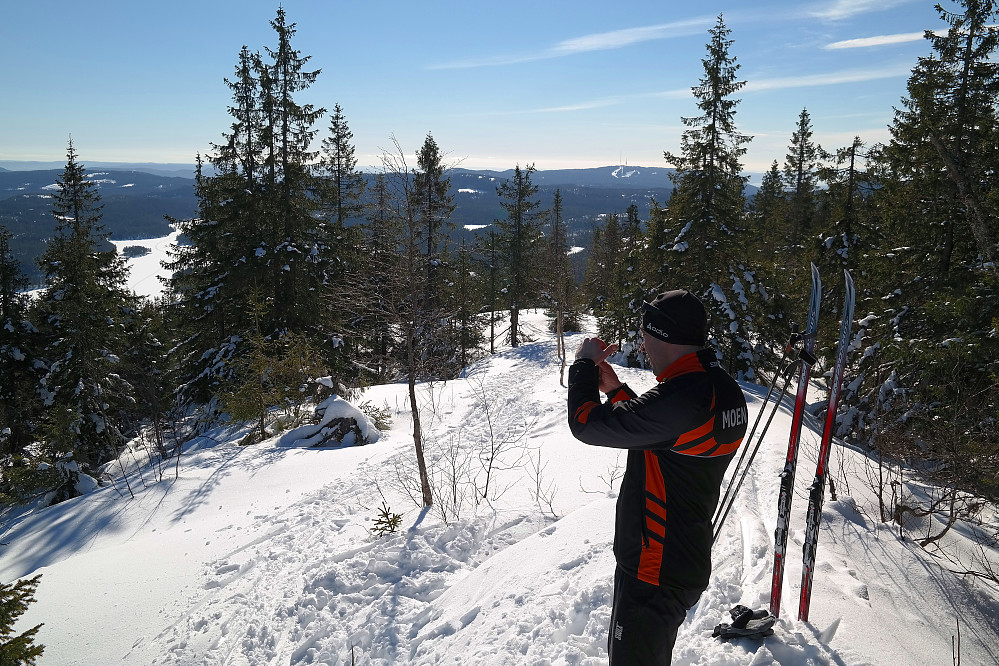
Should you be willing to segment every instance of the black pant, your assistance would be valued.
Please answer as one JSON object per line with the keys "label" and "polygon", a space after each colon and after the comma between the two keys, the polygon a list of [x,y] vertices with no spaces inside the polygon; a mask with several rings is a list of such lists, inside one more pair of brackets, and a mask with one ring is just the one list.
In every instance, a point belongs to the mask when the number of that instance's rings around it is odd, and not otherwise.
{"label": "black pant", "polygon": [[661,666],[670,664],[677,631],[686,617],[687,610],[696,603],[702,591],[665,588],[646,583],[624,572],[619,565],[615,573],[613,608],[609,627],[608,650],[611,666]]}

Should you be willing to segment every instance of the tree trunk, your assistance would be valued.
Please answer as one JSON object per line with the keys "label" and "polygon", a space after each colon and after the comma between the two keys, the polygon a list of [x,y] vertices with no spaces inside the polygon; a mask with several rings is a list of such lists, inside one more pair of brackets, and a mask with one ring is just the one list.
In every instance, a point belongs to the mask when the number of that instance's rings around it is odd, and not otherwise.
{"label": "tree trunk", "polygon": [[413,418],[413,437],[421,485],[423,506],[428,507],[433,506],[433,498],[425,459],[420,418],[416,392],[417,365],[416,361],[413,326],[409,326],[407,333],[407,349],[408,353],[409,377],[408,383],[412,418]]}

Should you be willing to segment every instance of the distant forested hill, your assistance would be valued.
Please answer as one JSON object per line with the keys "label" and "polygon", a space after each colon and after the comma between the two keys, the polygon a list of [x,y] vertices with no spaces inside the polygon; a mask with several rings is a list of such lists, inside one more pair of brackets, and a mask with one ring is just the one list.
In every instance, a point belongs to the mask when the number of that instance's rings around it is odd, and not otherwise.
{"label": "distant forested hill", "polygon": [[[104,206],[103,223],[115,239],[150,238],[164,236],[170,231],[165,215],[180,218],[188,218],[195,214],[197,202],[194,195],[193,178],[167,177],[136,171],[98,170],[88,172],[88,176],[97,183]],[[0,171],[0,223],[12,233],[11,248],[34,283],[42,277],[33,261],[44,249],[45,238],[50,237],[55,227],[55,221],[51,214],[51,198],[62,169],[33,171]]]}
{"label": "distant forested hill", "polygon": [[[632,203],[638,206],[641,219],[647,219],[652,197],[664,205],[672,188],[668,179],[669,169],[621,166],[609,166],[600,168],[536,171],[531,178],[539,188],[542,206],[549,207],[555,190],[560,188],[563,201],[563,215],[574,243],[587,246],[595,221],[602,214],[623,214]],[[88,176],[98,185],[104,206],[103,222],[115,240],[160,237],[170,232],[166,216],[182,219],[195,215],[197,209],[192,168],[190,178],[162,175],[166,173],[182,173],[179,169],[157,169],[155,165],[142,165],[142,171],[97,167],[88,171]],[[0,167],[0,221],[13,235],[11,247],[34,283],[42,278],[33,260],[41,253],[55,226],[50,212],[52,195],[62,169],[15,171]],[[450,174],[456,208],[452,217],[457,237],[471,240],[476,232],[464,227],[486,225],[505,216],[495,189],[514,171],[477,171],[457,169]]]}

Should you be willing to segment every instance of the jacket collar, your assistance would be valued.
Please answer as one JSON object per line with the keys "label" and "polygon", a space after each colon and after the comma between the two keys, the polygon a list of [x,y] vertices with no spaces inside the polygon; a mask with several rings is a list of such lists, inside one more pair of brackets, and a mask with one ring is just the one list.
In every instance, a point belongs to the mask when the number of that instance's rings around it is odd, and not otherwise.
{"label": "jacket collar", "polygon": [[682,375],[694,372],[706,372],[705,364],[701,356],[703,352],[710,352],[710,350],[703,349],[696,352],[692,352],[679,358],[672,363],[657,376],[657,381],[661,383]]}

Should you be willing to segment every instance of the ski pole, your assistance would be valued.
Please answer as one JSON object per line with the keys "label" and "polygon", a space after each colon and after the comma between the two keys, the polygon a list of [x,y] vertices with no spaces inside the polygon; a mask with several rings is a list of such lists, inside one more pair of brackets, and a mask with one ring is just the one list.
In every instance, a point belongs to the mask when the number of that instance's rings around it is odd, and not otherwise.
{"label": "ski pole", "polygon": [[[717,507],[711,523],[715,524],[725,505],[728,500],[737,474],[740,469],[748,451],[748,445],[751,441],[766,408],[762,406],[746,440],[747,446],[743,448],[742,452],[733,470],[732,476],[727,487],[724,495]],[[798,338],[798,325],[792,322],[791,329],[791,335],[783,351],[782,356],[778,364],[778,369],[782,368],[787,357]],[[781,374],[779,370],[774,376],[763,404],[767,405]]]}
{"label": "ski pole", "polygon": [[[733,470],[732,476],[728,485],[724,496],[717,507],[712,520],[713,524],[721,513],[721,511],[729,497],[736,475],[742,464],[746,456],[748,449],[748,445],[743,450]],[[797,324],[792,323],[792,329],[791,336],[783,351],[781,359],[778,364],[778,368],[782,367],[790,350],[797,341],[798,329]],[[757,417],[746,439],[747,443],[751,441],[754,434],[761,420],[765,407],[761,407]],[[775,388],[781,372],[775,374],[763,403],[767,404]]]}
{"label": "ski pole", "polygon": [[[726,508],[715,526],[712,543],[716,540],[738,493],[752,463],[772,422],[787,391],[788,381],[793,371],[797,366],[799,360],[795,360],[786,367],[779,375],[784,377],[784,382],[780,396],[773,406],[769,417],[756,443],[745,467],[742,471]],[[749,443],[747,439],[747,449]]]}

